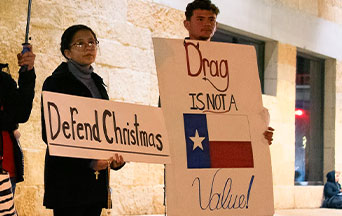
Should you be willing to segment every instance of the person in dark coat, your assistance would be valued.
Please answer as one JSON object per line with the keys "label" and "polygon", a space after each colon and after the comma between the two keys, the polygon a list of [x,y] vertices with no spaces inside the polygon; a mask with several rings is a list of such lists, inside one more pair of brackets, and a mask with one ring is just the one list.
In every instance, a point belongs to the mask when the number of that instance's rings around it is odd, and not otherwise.
{"label": "person in dark coat", "polygon": [[339,179],[338,176],[335,171],[331,171],[326,175],[327,179],[327,181],[324,186],[324,197],[325,199],[323,203],[323,207],[330,208],[337,208],[342,209],[342,193],[341,186],[338,182]]}
{"label": "person in dark coat", "polygon": [[[44,202],[44,206],[53,210],[55,216],[76,215],[83,215],[96,216],[101,214],[102,208],[106,208],[108,203],[108,193],[107,189],[108,181],[107,160],[97,160],[63,157],[51,156],[47,147],[45,159],[45,174],[44,181],[45,185]],[[91,65],[95,60],[98,46],[98,42],[95,33],[89,27],[82,25],[74,25],[65,30],[62,36],[60,49],[62,54],[67,60],[59,65],[55,71],[45,81],[41,90],[91,98],[109,99],[102,78],[94,72]],[[124,161],[121,155],[115,154],[114,158],[110,158],[110,164],[112,169],[118,170],[124,165]],[[47,144],[43,107],[42,108],[42,138]]]}
{"label": "person in dark coat", "polygon": [[0,131],[1,129],[0,138],[0,158],[1,172],[8,172],[11,180],[13,194],[14,195],[16,183],[20,182],[24,180],[24,173],[23,154],[19,142],[20,134],[18,130],[18,124],[27,122],[31,113],[34,94],[35,82],[36,76],[34,67],[35,55],[32,50],[32,46],[28,45],[29,51],[25,52],[24,54],[20,53],[17,55],[18,61],[18,65],[22,67],[19,71],[18,86],[16,82],[9,73],[5,72],[1,69],[0,74]]}

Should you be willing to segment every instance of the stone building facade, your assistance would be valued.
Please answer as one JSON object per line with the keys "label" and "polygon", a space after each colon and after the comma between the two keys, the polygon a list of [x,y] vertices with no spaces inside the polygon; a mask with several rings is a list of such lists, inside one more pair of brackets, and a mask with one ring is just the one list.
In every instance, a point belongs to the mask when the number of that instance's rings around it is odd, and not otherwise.
{"label": "stone building facade", "polygon": [[[324,122],[323,131],[323,175],[333,169],[342,171],[342,157],[337,157],[342,151],[342,136],[339,132],[342,128],[342,51],[342,44],[339,39],[342,38],[342,3],[338,0],[246,0],[242,1],[228,0],[223,1],[215,0],[221,11],[218,17],[219,28],[261,40],[265,42],[264,61],[264,93],[263,98],[264,106],[268,108],[271,116],[271,126],[276,129],[271,150],[273,172],[275,208],[319,207],[322,199],[322,185],[297,186],[294,182],[295,168],[295,117],[297,52],[309,54],[324,60],[324,112],[322,117]],[[177,0],[33,0],[30,35],[36,58],[35,65],[37,77],[33,110],[29,122],[20,126],[21,142],[25,157],[25,181],[17,185],[15,202],[19,215],[38,216],[52,215],[51,211],[44,208],[42,202],[44,187],[43,181],[45,146],[41,139],[40,114],[40,100],[42,83],[63,59],[59,49],[60,37],[64,30],[72,24],[86,24],[96,32],[100,43],[100,50],[94,68],[104,79],[111,100],[156,106],[158,101],[158,88],[152,41],[152,37],[183,38],[188,35],[183,26],[184,10],[188,1]],[[111,173],[111,184],[113,191],[113,206],[112,215],[129,215],[164,214],[163,197],[164,178],[163,165],[136,163],[128,163],[124,169]],[[16,53],[20,52],[25,33],[27,0],[0,0],[0,61],[9,63],[12,76],[17,79]]]}

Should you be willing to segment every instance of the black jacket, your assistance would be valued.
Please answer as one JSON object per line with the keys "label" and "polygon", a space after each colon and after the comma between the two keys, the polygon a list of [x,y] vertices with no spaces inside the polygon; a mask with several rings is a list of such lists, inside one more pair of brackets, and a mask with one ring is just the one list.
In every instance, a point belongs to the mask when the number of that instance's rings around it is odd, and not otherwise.
{"label": "black jacket", "polygon": [[32,108],[32,102],[34,97],[35,79],[36,77],[34,68],[33,70],[23,72],[19,72],[18,87],[16,81],[8,74],[0,71],[0,104],[3,108],[0,111],[0,131],[8,131],[11,137],[13,144],[13,148],[15,164],[16,174],[16,181],[19,182],[24,180],[23,176],[24,174],[23,155],[20,146],[15,138],[14,139],[13,131],[18,128],[18,123],[25,123],[29,118]]}
{"label": "black jacket", "polygon": [[335,181],[335,171],[332,171],[327,174],[327,181],[325,185],[324,186],[324,195],[325,199],[326,199],[330,198],[339,193],[340,193],[341,187],[339,183]]}
{"label": "black jacket", "polygon": [[[47,149],[45,160],[45,177],[44,181],[45,185],[44,204],[47,208],[54,208],[82,206],[92,204],[100,205],[103,207],[107,207],[107,170],[101,170],[97,181],[94,174],[94,170],[90,168],[91,159],[84,159],[64,157],[50,156]],[[72,95],[87,97],[92,97],[91,93],[85,85],[81,82],[70,72],[66,63],[61,63],[51,76],[46,79],[43,85],[43,91],[48,91]],[[109,99],[101,77],[94,73],[91,73],[92,77],[103,99]],[[47,143],[43,110],[42,111],[42,134],[43,140]]]}
{"label": "black jacket", "polygon": [[323,202],[322,207],[331,208],[335,208],[342,209],[342,195],[340,195],[341,185],[337,182],[335,180],[335,171],[332,171],[327,174],[327,181],[325,185],[324,186],[324,196],[325,198]]}

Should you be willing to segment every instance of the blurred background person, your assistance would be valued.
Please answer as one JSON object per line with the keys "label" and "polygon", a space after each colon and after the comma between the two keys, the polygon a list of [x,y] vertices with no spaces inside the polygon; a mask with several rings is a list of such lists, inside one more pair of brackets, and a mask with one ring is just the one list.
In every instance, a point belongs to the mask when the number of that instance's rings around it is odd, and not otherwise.
{"label": "blurred background person", "polygon": [[324,186],[324,197],[323,206],[321,207],[331,208],[335,208],[342,209],[342,193],[341,186],[338,181],[339,181],[339,173],[334,171],[330,171],[326,176],[327,177],[327,181]]}

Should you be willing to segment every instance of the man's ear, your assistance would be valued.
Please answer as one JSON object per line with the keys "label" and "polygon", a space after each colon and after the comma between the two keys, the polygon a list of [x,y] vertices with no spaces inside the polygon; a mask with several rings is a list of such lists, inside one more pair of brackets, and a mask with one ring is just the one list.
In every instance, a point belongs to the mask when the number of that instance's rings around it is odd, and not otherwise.
{"label": "man's ear", "polygon": [[69,49],[65,49],[64,51],[64,55],[69,59],[71,59],[71,53]]}
{"label": "man's ear", "polygon": [[183,23],[185,28],[189,31],[190,27],[190,21],[188,20],[184,20]]}

